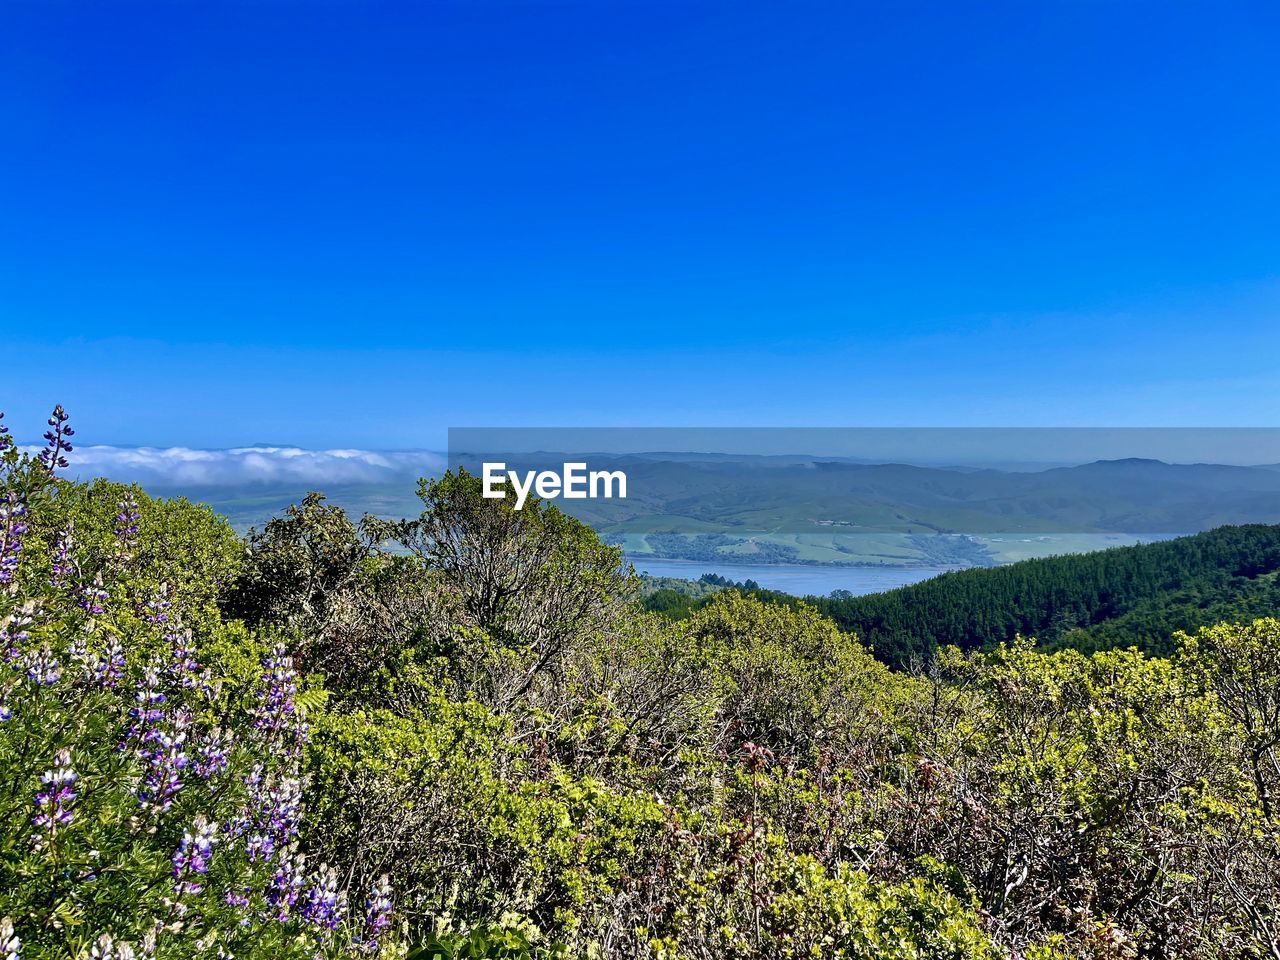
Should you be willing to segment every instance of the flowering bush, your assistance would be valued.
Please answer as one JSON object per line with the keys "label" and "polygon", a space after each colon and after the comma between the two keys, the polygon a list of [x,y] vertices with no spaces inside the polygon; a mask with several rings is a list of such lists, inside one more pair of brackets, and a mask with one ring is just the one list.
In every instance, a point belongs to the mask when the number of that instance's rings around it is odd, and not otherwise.
{"label": "flowering bush", "polygon": [[348,891],[334,867],[312,862],[304,850],[302,761],[308,730],[305,714],[320,698],[305,691],[284,644],[266,645],[242,629],[221,623],[213,606],[218,572],[228,576],[230,533],[189,504],[156,502],[137,491],[101,483],[85,488],[55,478],[71,454],[73,430],[60,407],[50,419],[43,449],[34,458],[21,452],[0,424],[0,790],[0,956],[7,960],[210,956],[264,958],[366,956],[386,950],[392,910],[391,892],[383,880],[362,891]]}

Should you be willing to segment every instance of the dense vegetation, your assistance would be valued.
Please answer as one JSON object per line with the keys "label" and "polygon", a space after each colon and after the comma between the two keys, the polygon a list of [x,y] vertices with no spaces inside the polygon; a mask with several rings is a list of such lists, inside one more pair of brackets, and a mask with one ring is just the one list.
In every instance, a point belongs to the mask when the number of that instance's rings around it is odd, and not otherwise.
{"label": "dense vegetation", "polygon": [[357,894],[333,866],[307,856],[302,829],[307,736],[304,714],[322,701],[322,690],[304,690],[285,645],[222,619],[216,602],[235,577],[244,548],[220,519],[184,501],[154,502],[136,490],[100,483],[82,487],[54,479],[71,449],[69,424],[59,408],[49,422],[48,444],[36,459],[22,456],[0,428],[0,637],[5,665],[0,666],[0,952],[7,960],[208,956],[278,958],[374,954],[390,921],[388,889],[376,876]]}
{"label": "dense vegetation", "polygon": [[[879,594],[854,596],[844,591],[806,600],[869,645],[880,659],[899,670],[931,657],[940,647],[953,645],[965,650],[986,649],[1024,637],[1036,637],[1041,650],[1072,649],[1088,652],[1134,646],[1152,654],[1169,655],[1176,649],[1175,634],[1226,621],[1241,622],[1274,614],[1280,607],[1280,526],[1253,525],[1218,529],[1157,544],[1114,548],[1096,553],[1022,561],[999,569],[959,571]],[[677,620],[687,617],[709,600],[705,593],[666,585],[641,596],[645,608]],[[734,586],[769,602],[795,605],[794,598],[748,584]]]}
{"label": "dense vegetation", "polygon": [[713,573],[706,573],[696,580],[641,575],[638,598],[647,611],[663,613],[674,619],[687,615],[698,603],[709,599],[722,590],[729,589],[751,592],[760,590],[759,584],[750,579],[738,582]]}
{"label": "dense vegetation", "polygon": [[583,525],[542,504],[516,513],[461,472],[420,485],[421,515],[399,523],[353,518],[312,495],[242,543],[208,510],[102,482],[85,487],[55,479],[70,435],[59,412],[42,455],[29,459],[5,442],[0,528],[0,610],[7,666],[0,682],[0,955],[10,959],[372,956],[962,960],[1280,957],[1280,811],[1280,620],[1211,627],[1179,639],[1171,654],[1044,652],[1018,641],[983,653],[945,648],[914,672],[893,672],[811,605],[769,603],[730,588],[678,622],[643,611],[618,555]]}
{"label": "dense vegetation", "polygon": [[1174,633],[1229,620],[1240,622],[1280,611],[1280,587],[1274,575],[1280,570],[1280,525],[1232,526],[1169,541],[1082,554],[1024,561],[1001,568],[958,571],[893,591],[854,598],[815,600],[820,610],[872,646],[885,662],[900,667],[950,644],[965,649],[986,648],[1024,636],[1036,637],[1048,648],[1069,647],[1086,651],[1132,646],[1160,655],[1174,652]]}

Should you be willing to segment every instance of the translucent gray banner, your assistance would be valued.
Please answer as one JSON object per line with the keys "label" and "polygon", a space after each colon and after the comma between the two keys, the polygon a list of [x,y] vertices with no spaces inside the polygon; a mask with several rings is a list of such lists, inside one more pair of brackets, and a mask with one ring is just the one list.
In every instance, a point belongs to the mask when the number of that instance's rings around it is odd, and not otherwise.
{"label": "translucent gray banner", "polygon": [[713,564],[888,564],[940,568],[981,565],[1171,537],[1229,524],[1280,523],[1280,428],[453,428],[449,436],[449,464],[487,477],[494,496],[542,497],[593,527],[635,559]]}

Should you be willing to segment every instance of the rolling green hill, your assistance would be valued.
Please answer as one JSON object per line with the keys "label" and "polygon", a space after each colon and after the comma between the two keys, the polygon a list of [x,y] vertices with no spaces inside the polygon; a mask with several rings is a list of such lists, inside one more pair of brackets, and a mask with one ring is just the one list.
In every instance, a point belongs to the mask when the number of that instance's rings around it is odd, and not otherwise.
{"label": "rolling green hill", "polygon": [[1208,532],[1157,543],[1111,549],[1088,554],[1029,560],[999,568],[957,571],[889,592],[845,599],[819,599],[812,601],[844,629],[858,634],[886,662],[899,667],[946,644],[969,649],[991,646],[1019,635],[1037,638],[1046,648],[1072,647],[1084,650],[1133,646],[1161,654],[1173,649],[1172,634],[1214,622],[1246,620],[1280,613],[1280,525],[1223,526]]}

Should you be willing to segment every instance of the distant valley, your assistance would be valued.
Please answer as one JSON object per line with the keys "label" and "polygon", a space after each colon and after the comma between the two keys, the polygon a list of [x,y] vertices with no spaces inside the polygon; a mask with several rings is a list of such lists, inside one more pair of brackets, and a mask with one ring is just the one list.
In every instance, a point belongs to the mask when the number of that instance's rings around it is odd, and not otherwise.
{"label": "distant valley", "polygon": [[[1229,524],[1280,522],[1280,467],[1169,463],[1146,459],[1112,460],[1038,470],[1007,470],[864,463],[822,458],[652,454],[628,456],[589,455],[592,463],[626,470],[629,480],[628,499],[557,501],[560,508],[586,522],[638,564],[646,559],[697,561],[711,570],[734,564],[890,566],[956,568],[997,566],[1019,560],[1149,542]],[[307,492],[304,484],[275,482],[232,486],[148,483],[148,490],[206,501],[242,530],[261,524]],[[415,477],[406,472],[372,482],[317,484],[332,501],[357,514],[399,517],[416,515]],[[554,462],[570,455],[549,453],[523,459],[527,467]]]}

